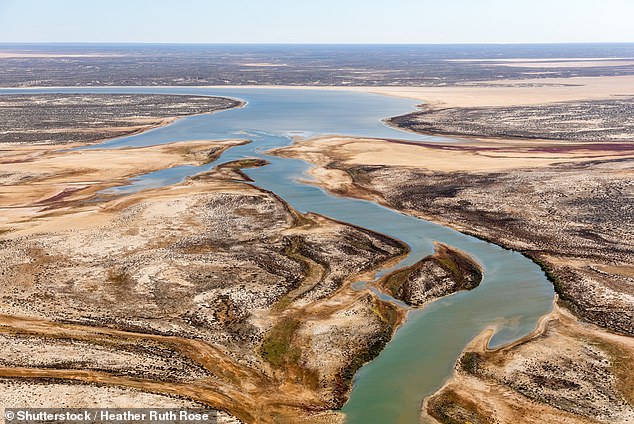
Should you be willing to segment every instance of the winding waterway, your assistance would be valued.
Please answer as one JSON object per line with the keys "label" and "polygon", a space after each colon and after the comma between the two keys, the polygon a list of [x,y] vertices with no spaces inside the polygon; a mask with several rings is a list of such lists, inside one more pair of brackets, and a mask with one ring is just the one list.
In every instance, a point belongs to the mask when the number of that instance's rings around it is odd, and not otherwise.
{"label": "winding waterway", "polygon": [[78,89],[4,90],[0,93],[72,92],[109,93],[152,93],[217,95],[238,98],[247,101],[246,107],[214,114],[188,117],[167,126],[136,135],[108,141],[94,147],[146,146],[186,140],[227,139],[250,139],[252,143],[228,149],[216,162],[203,166],[182,166],[156,172],[134,179],[130,185],[114,189],[118,194],[179,182],[188,176],[209,169],[217,164],[246,157],[264,158],[270,162],[268,166],[245,170],[257,186],[273,191],[301,212],[311,211],[388,235],[401,240],[410,246],[411,252],[396,268],[411,264],[433,252],[433,242],[438,241],[461,249],[476,259],[484,268],[484,279],[478,288],[443,298],[421,309],[409,312],[407,320],[379,356],[358,371],[350,398],[343,408],[349,423],[419,423],[421,399],[437,390],[451,373],[455,361],[468,342],[489,326],[498,329],[490,342],[494,347],[519,339],[534,329],[539,318],[551,310],[553,297],[552,286],[538,266],[520,254],[433,223],[402,214],[369,201],[336,197],[317,187],[300,182],[311,165],[301,160],[267,156],[266,150],[291,144],[293,135],[312,136],[327,134],[433,141],[442,139],[402,132],[383,125],[381,119],[409,112],[415,107],[414,101],[362,93],[326,90],[231,88],[152,88]]}

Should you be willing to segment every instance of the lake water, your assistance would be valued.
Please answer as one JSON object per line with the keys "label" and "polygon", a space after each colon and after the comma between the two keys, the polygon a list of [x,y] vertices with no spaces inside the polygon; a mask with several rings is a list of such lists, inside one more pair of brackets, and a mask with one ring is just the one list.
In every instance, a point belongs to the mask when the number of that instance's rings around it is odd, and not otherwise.
{"label": "lake water", "polygon": [[508,343],[532,332],[539,318],[551,310],[554,293],[552,286],[538,266],[520,254],[433,223],[402,214],[371,202],[333,196],[319,188],[301,182],[310,166],[305,161],[267,156],[266,150],[291,144],[293,135],[311,136],[333,134],[426,141],[448,141],[437,137],[420,136],[384,126],[381,119],[409,112],[416,106],[414,101],[362,93],[328,90],[266,89],[246,88],[164,88],[0,90],[0,93],[70,92],[195,94],[228,96],[248,101],[247,107],[212,114],[184,118],[170,125],[133,136],[119,138],[86,148],[145,146],[185,140],[248,139],[253,143],[228,149],[215,163],[203,166],[183,166],[155,172],[133,180],[130,185],[113,189],[116,194],[180,182],[188,176],[209,169],[217,164],[246,157],[260,157],[272,162],[268,166],[245,170],[257,186],[273,191],[301,212],[311,211],[388,235],[409,244],[411,252],[396,268],[412,264],[433,252],[433,242],[439,241],[463,250],[476,259],[484,268],[484,279],[478,288],[443,298],[421,309],[410,311],[407,320],[377,358],[363,367],[356,375],[350,398],[342,410],[350,423],[418,423],[421,400],[436,391],[451,374],[454,363],[466,344],[486,328],[494,326],[497,330],[491,342],[492,347]]}

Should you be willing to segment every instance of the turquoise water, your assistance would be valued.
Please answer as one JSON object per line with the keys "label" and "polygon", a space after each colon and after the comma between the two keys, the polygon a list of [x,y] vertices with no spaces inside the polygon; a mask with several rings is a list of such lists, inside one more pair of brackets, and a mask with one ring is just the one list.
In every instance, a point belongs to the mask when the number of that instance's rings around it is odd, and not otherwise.
{"label": "turquoise water", "polygon": [[146,188],[176,183],[191,175],[227,161],[248,157],[262,157],[271,162],[268,166],[245,170],[257,186],[273,191],[298,210],[315,212],[392,236],[408,244],[412,253],[394,268],[411,264],[432,253],[434,240],[462,249],[476,259],[484,269],[484,279],[478,288],[441,299],[420,310],[411,310],[407,320],[381,354],[357,373],[350,398],[342,410],[350,423],[418,423],[421,399],[439,388],[450,374],[456,359],[467,343],[486,328],[492,326],[498,328],[490,344],[497,346],[516,340],[533,330],[539,318],[551,310],[553,295],[552,286],[537,265],[521,255],[439,225],[399,213],[372,202],[332,196],[320,188],[300,183],[310,166],[305,161],[267,156],[265,150],[290,144],[292,135],[312,136],[326,134],[337,134],[422,141],[436,141],[442,139],[402,132],[383,125],[381,119],[411,111],[415,105],[413,101],[361,93],[320,90],[263,89],[216,89],[194,88],[162,89],[121,88],[123,89],[4,90],[0,92],[86,92],[177,93],[219,95],[239,98],[249,102],[245,108],[185,118],[171,125],[141,134],[112,140],[90,148],[155,145],[174,141],[213,139],[250,139],[253,143],[228,149],[215,163],[199,167],[185,166],[158,171],[133,180],[130,185],[117,188],[113,192],[123,194]]}

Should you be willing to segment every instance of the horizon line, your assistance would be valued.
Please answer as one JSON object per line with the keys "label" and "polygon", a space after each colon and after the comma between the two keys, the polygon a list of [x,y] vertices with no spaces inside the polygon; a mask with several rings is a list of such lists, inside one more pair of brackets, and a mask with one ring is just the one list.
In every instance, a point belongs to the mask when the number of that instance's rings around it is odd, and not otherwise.
{"label": "horizon line", "polygon": [[563,45],[586,44],[634,44],[634,41],[556,41],[538,42],[534,41],[520,42],[505,42],[501,41],[491,42],[185,42],[143,41],[0,41],[0,44],[25,44],[38,45],[47,44],[83,44],[88,45],[92,44],[127,45],[253,45],[344,45]]}

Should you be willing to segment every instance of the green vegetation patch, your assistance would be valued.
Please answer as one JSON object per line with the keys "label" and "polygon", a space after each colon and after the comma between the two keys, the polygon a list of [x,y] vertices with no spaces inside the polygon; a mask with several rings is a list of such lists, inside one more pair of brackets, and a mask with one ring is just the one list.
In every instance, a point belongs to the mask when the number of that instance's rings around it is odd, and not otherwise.
{"label": "green vegetation patch", "polygon": [[482,279],[482,272],[478,264],[464,253],[457,251],[443,245],[438,245],[436,254],[434,257],[438,264],[451,274],[452,278],[457,284],[457,289],[462,290],[469,290],[478,286]]}
{"label": "green vegetation patch", "polygon": [[242,169],[260,167],[270,164],[270,162],[266,160],[257,158],[243,158],[245,159],[240,159],[228,162],[218,165],[218,168],[223,169],[221,168],[234,169]]}
{"label": "green vegetation patch", "polygon": [[297,347],[292,347],[292,343],[294,336],[300,325],[299,321],[293,318],[287,317],[282,317],[280,321],[270,330],[261,347],[260,351],[261,357],[275,367],[279,368],[288,363],[296,363],[299,359],[300,355],[300,351]]}
{"label": "green vegetation patch", "polygon": [[323,280],[323,275],[322,271],[327,265],[323,265],[308,256],[306,240],[301,236],[294,235],[283,237],[286,244],[284,254],[289,258],[293,260],[300,265],[302,277],[287,281],[291,284],[291,290],[281,297],[273,306],[273,311],[278,313],[283,311],[291,305],[294,300],[313,288]]}
{"label": "green vegetation patch", "polygon": [[582,316],[582,311],[579,306],[578,302],[573,298],[575,297],[569,295],[565,289],[562,279],[556,274],[548,263],[537,256],[537,253],[533,252],[521,252],[539,266],[553,286],[555,292],[558,296],[558,304],[564,307],[576,316]]}
{"label": "green vegetation patch", "polygon": [[407,283],[409,279],[411,274],[415,271],[413,267],[409,267],[399,270],[398,270],[387,276],[384,285],[389,291],[392,296],[400,299],[401,297],[403,286]]}
{"label": "green vegetation patch", "polygon": [[312,369],[306,367],[301,364],[301,349],[297,346],[293,345],[295,335],[300,326],[300,322],[294,318],[288,317],[282,317],[280,321],[270,330],[261,347],[260,352],[261,357],[268,362],[275,368],[282,369],[288,374],[301,381],[306,387],[315,390],[319,387],[319,373]]}
{"label": "green vegetation patch", "polygon": [[561,281],[557,275],[553,272],[549,264],[535,255],[528,252],[524,252],[525,255],[530,258],[533,262],[537,264],[545,274],[548,280],[553,284],[555,291],[563,300],[565,296],[563,289],[563,285]]}
{"label": "green vegetation patch", "polygon": [[612,375],[616,377],[615,387],[630,405],[634,405],[634,376],[630,370],[633,359],[631,355],[617,344],[609,343],[601,339],[590,339],[588,343],[595,346],[600,349],[608,355],[610,363],[609,368]]}
{"label": "green vegetation patch", "polygon": [[293,218],[293,226],[297,228],[302,227],[313,227],[318,224],[312,219],[305,214],[303,214],[291,208],[291,214]]}
{"label": "green vegetation patch", "polygon": [[[374,171],[380,168],[379,166],[357,166],[359,167],[344,168],[344,169],[356,184],[357,183],[361,185],[367,184],[371,184],[372,180],[369,174]],[[339,165],[334,163],[332,167],[335,168]]]}

